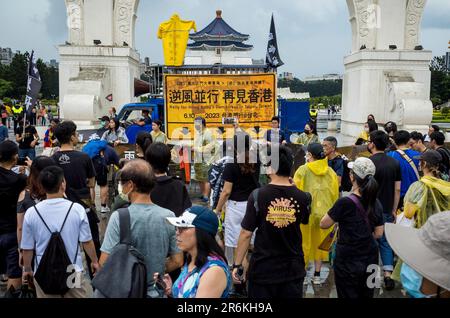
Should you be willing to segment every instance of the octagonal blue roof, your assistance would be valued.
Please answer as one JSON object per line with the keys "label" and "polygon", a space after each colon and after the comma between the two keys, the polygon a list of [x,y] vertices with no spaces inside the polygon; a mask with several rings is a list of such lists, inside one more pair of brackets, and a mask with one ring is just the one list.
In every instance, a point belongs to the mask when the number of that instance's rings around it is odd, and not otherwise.
{"label": "octagonal blue roof", "polygon": [[224,21],[221,15],[223,11],[217,10],[217,17],[207,26],[202,30],[196,33],[191,34],[190,37],[193,41],[206,40],[212,41],[222,39],[228,39],[242,42],[248,40],[249,35],[240,33],[234,29]]}

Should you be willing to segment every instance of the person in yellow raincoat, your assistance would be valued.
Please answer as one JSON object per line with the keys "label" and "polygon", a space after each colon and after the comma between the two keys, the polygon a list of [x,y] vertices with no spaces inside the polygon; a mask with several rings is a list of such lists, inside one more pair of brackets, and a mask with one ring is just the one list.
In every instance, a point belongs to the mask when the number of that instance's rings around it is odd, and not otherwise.
{"label": "person in yellow raincoat", "polygon": [[[434,150],[428,150],[420,156],[420,168],[424,175],[420,180],[412,184],[405,195],[404,202],[404,217],[414,220],[414,228],[421,228],[432,215],[441,212],[450,211],[450,182],[439,179],[439,164],[442,159],[440,153]],[[400,282],[401,261],[399,261],[396,266],[392,278]]]}
{"label": "person in yellow raincoat", "polygon": [[311,214],[308,225],[301,225],[301,229],[303,241],[303,250],[305,258],[305,264],[309,264],[310,260],[315,262],[315,273],[313,281],[314,284],[320,284],[320,274],[322,261],[327,261],[329,257],[328,253],[318,249],[320,245],[323,241],[333,229],[323,230],[320,227],[320,222],[323,217],[333,206],[339,197],[339,184],[337,175],[328,165],[328,161],[321,144],[313,143],[308,146],[306,157],[307,161],[306,165],[300,167],[295,174],[294,181],[297,187],[304,192],[309,192],[312,196]]}

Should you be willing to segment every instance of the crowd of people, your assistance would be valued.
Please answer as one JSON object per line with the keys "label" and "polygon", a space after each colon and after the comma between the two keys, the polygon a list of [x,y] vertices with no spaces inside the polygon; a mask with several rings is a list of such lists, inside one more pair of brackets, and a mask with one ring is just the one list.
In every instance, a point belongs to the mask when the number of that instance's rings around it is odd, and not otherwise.
{"label": "crowd of people", "polygon": [[[381,264],[384,288],[389,291],[400,283],[411,298],[450,297],[450,271],[448,227],[450,223],[450,151],[444,147],[445,136],[436,125],[425,136],[418,132],[397,131],[396,123],[387,123],[381,131],[372,114],[355,144],[365,144],[370,155],[351,162],[338,151],[338,141],[333,136],[320,141],[313,123],[308,123],[296,142],[305,152],[305,164],[294,168],[294,152],[279,128],[280,120],[277,116],[261,142],[257,142],[241,129],[221,146],[204,118],[196,118],[192,151],[195,155],[194,176],[200,187],[199,205],[194,205],[185,183],[168,171],[174,155],[160,121],[152,120],[147,111],[136,122],[152,126],[152,132],[142,131],[136,135],[135,160],[120,159],[115,147],[131,142],[119,122],[115,110],[111,109],[109,116],[101,117],[101,127],[80,152],[78,129],[74,122],[52,120],[44,139],[45,148],[54,149],[46,155],[36,156],[35,148],[40,138],[31,122],[19,122],[15,134],[16,142],[6,140],[0,143],[0,200],[3,205],[0,214],[0,272],[7,275],[8,296],[14,297],[23,285],[34,286],[38,298],[84,298],[90,295],[97,298],[131,297],[172,298],[224,298],[244,295],[250,298],[302,298],[305,284],[323,285],[323,263],[331,260],[338,298],[372,298],[377,285],[368,283],[371,273],[368,269]],[[109,217],[104,238],[100,236],[99,223],[101,214]],[[96,205],[95,187],[100,187],[100,207]],[[314,272],[312,277],[307,276],[308,268]]]}

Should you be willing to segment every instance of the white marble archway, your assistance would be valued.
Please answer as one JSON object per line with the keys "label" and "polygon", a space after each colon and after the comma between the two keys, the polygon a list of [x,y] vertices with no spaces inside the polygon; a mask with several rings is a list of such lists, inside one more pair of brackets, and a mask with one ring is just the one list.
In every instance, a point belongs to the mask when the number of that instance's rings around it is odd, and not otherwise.
{"label": "white marble archway", "polygon": [[426,0],[346,0],[349,12],[352,35],[352,53],[344,59],[345,68],[343,94],[342,129],[344,134],[357,137],[369,113],[374,115],[381,124],[391,120],[396,121],[401,128],[425,130],[432,117],[432,106],[429,100],[431,75],[429,69],[429,63],[432,57],[432,51],[420,50],[420,28]]}

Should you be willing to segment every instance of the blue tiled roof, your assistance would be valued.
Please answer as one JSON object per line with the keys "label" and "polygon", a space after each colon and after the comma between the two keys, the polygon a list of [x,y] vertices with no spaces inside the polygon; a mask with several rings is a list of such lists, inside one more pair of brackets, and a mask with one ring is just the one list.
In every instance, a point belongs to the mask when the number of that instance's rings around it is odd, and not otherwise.
{"label": "blue tiled roof", "polygon": [[235,30],[225,22],[221,16],[218,16],[206,27],[202,30],[196,33],[190,35],[191,40],[196,40],[203,37],[232,36],[239,39],[244,41],[248,39],[250,35],[240,33]]}
{"label": "blue tiled roof", "polygon": [[189,49],[190,48],[199,48],[203,46],[203,45],[213,47],[225,47],[234,46],[241,49],[249,49],[253,48],[253,46],[242,43],[238,41],[198,41],[187,45]]}

